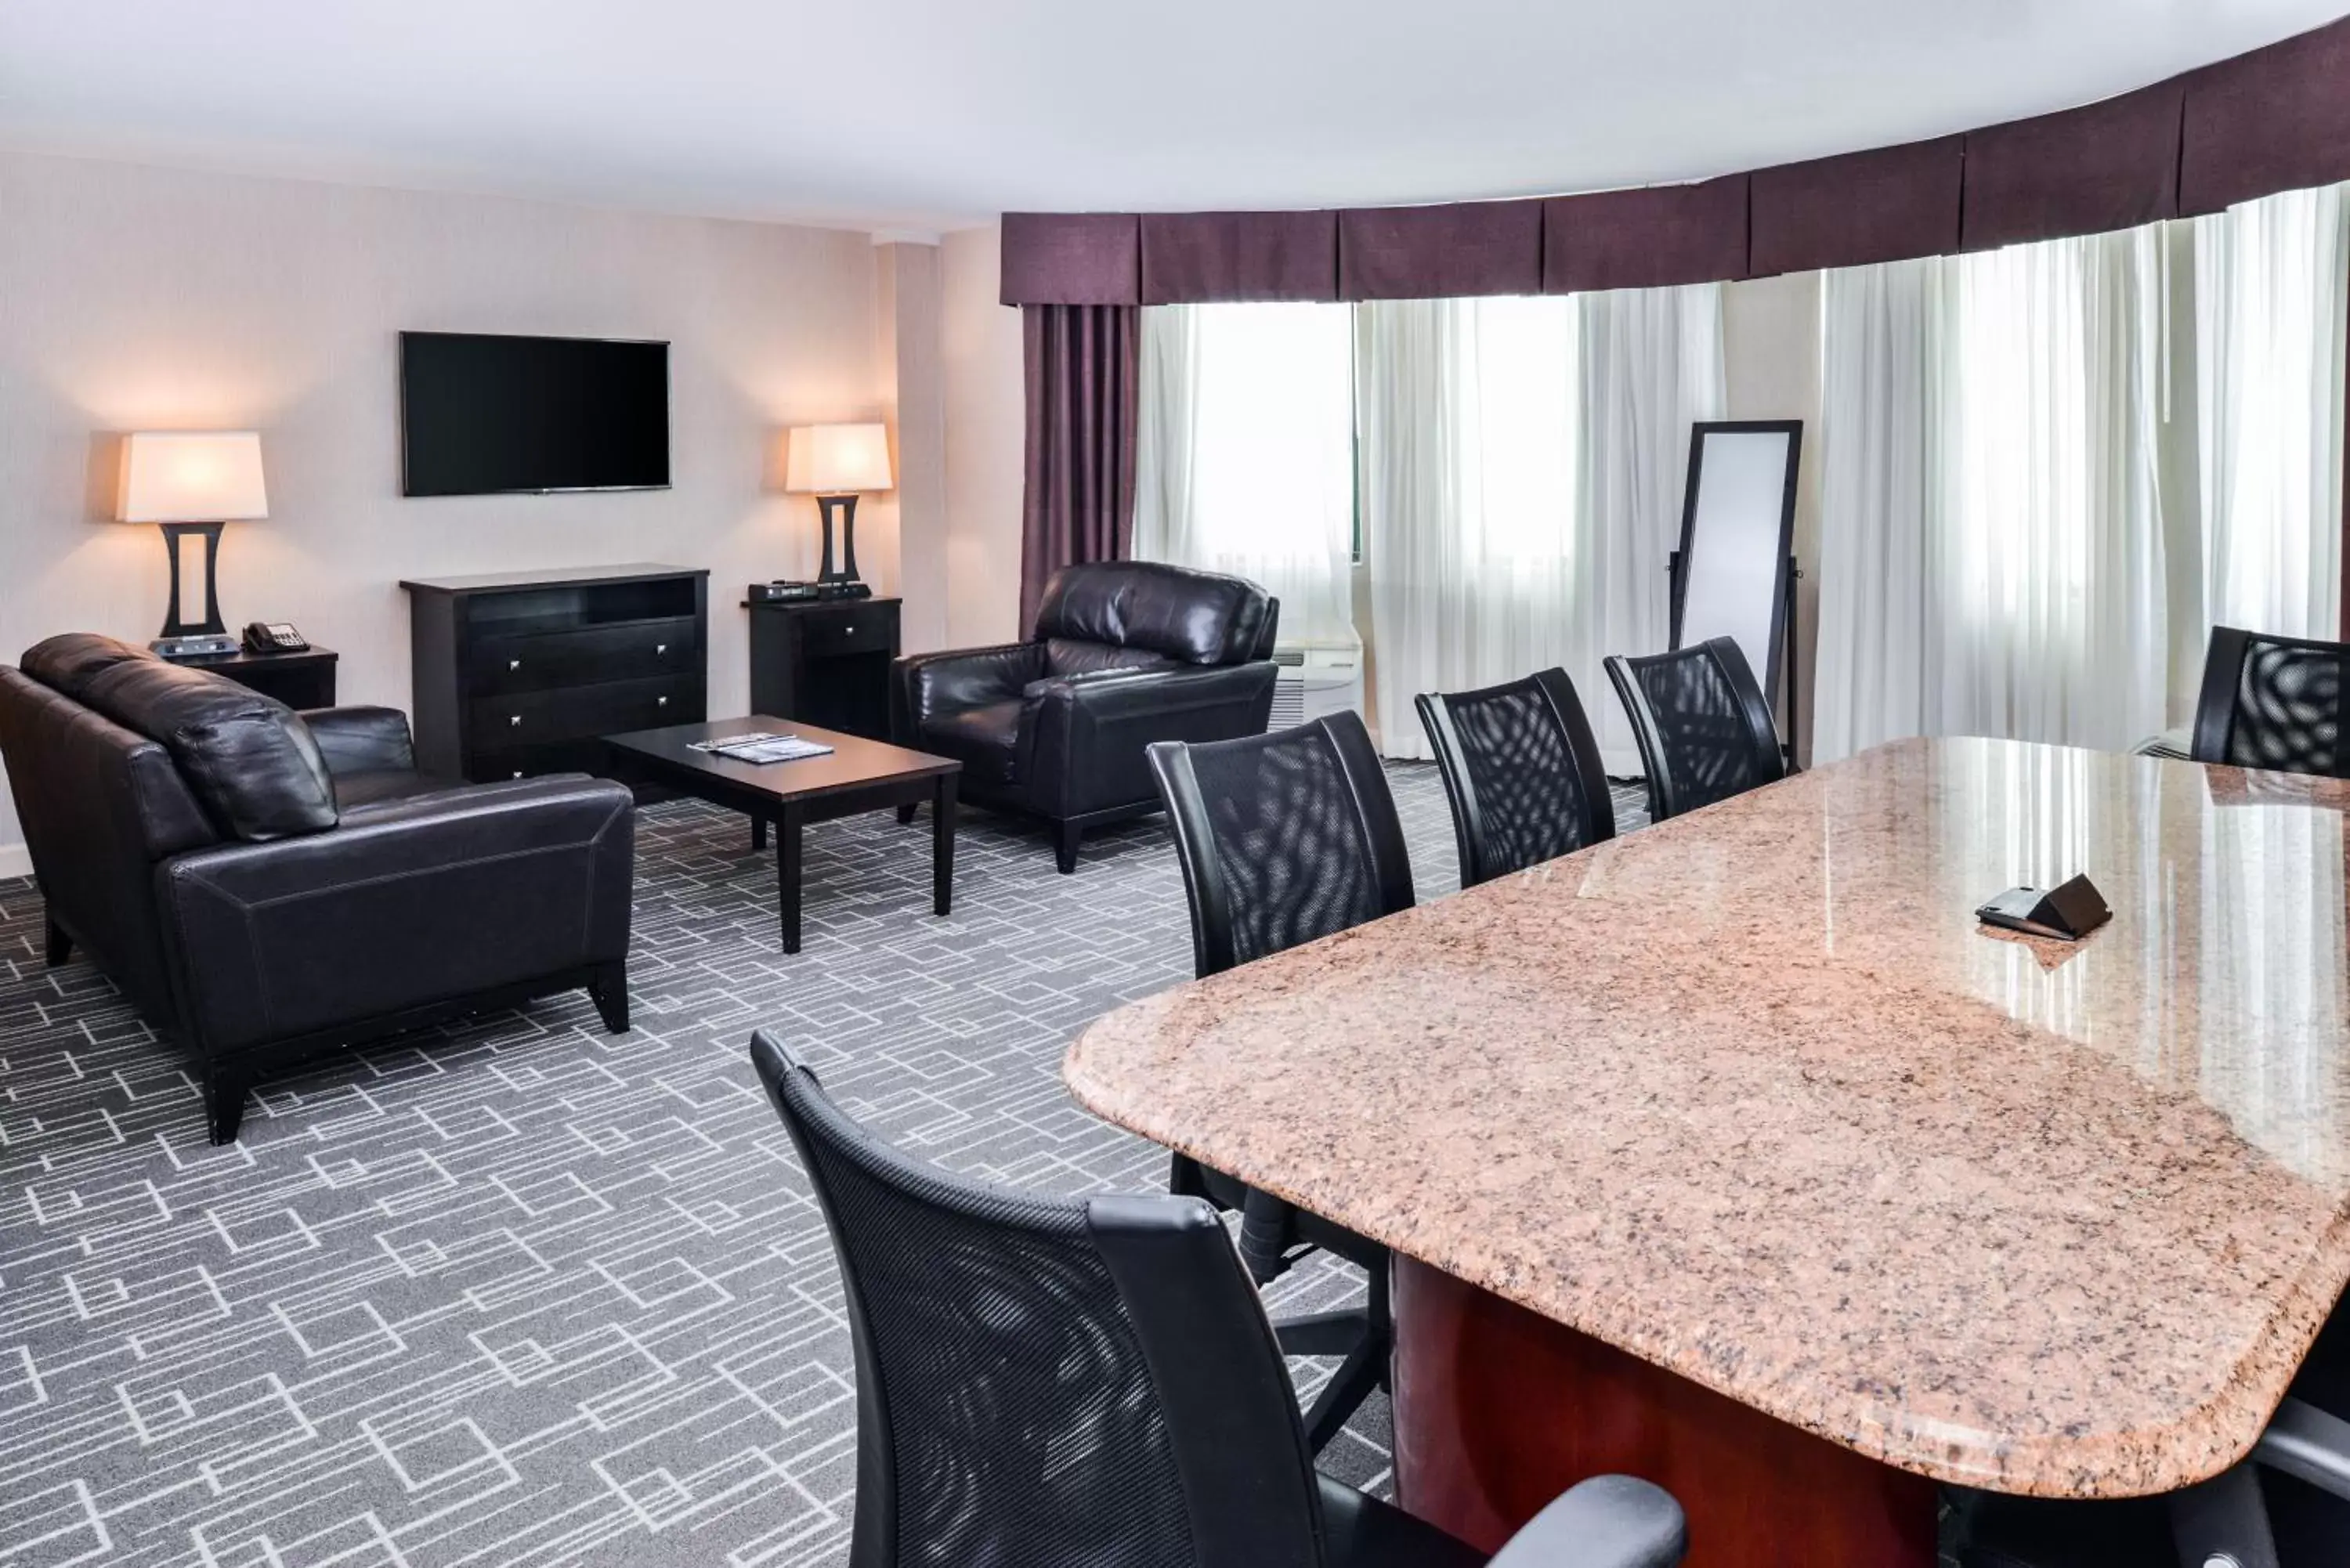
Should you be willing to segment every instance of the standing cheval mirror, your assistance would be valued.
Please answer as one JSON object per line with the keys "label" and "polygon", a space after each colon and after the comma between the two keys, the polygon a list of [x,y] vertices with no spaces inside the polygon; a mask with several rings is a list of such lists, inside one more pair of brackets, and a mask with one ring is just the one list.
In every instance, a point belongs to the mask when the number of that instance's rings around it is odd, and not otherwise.
{"label": "standing cheval mirror", "polygon": [[1784,743],[1791,755],[1796,723],[1794,592],[1797,573],[1791,555],[1802,428],[1801,421],[1699,422],[1693,425],[1679,547],[1671,560],[1670,648],[1678,649],[1724,635],[1735,639],[1762,685],[1764,701],[1783,696]]}

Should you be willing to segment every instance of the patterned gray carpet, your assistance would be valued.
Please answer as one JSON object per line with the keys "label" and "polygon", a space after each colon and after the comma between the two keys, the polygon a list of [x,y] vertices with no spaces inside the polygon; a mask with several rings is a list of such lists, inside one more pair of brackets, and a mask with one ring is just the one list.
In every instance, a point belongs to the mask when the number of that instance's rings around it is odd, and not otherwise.
{"label": "patterned gray carpet", "polygon": [[[943,1166],[985,1180],[1061,1192],[1162,1187],[1164,1155],[1078,1111],[1056,1077],[1066,1042],[1099,1013],[1189,977],[1189,930],[1173,855],[1155,822],[1088,839],[1078,875],[1058,877],[1043,837],[970,812],[960,838],[955,915],[930,917],[929,826],[874,814],[809,831],[805,951],[785,959],[777,945],[772,859],[751,852],[743,819],[688,801],[650,808],[639,820],[633,1033],[606,1035],[580,994],[343,1057],[258,1090],[236,1147],[208,1147],[197,1092],[90,965],[41,966],[39,896],[27,880],[0,886],[0,1565],[405,1568],[460,1564],[836,1564],[845,1560],[854,1480],[853,1369],[829,1241],[743,1054],[754,1026],[775,1028],[816,1063],[832,1091],[880,1134]],[[1422,898],[1454,888],[1451,829],[1432,769],[1393,770]],[[1332,1472],[1376,1488],[1386,1481],[1386,1412],[1377,1400],[1325,1458]],[[1274,1287],[1276,1311],[1339,1305],[1359,1292],[1359,1276],[1317,1262]],[[1301,1397],[1310,1399],[1329,1365],[1296,1362]]]}

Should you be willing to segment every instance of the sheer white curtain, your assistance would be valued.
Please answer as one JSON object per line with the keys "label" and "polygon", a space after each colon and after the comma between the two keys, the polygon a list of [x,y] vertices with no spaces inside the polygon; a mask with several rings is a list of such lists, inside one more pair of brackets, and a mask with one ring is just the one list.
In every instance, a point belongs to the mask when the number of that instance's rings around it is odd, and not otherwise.
{"label": "sheer white curtain", "polygon": [[2169,622],[2158,445],[2163,298],[2158,231],[2144,231],[2019,246],[1987,254],[1831,272],[1823,280],[1823,504],[1814,760],[1827,761],[1905,734],[1978,733],[2121,750],[2164,727]]}
{"label": "sheer white curtain", "polygon": [[1600,733],[1609,767],[1634,772],[1638,758],[1603,678],[1601,657],[1662,647],[1666,631],[1665,559],[1675,540],[1690,422],[1718,416],[1723,399],[1718,286],[1586,296],[1385,302],[1357,307],[1357,395],[1364,558],[1370,584],[1372,669],[1382,750],[1393,756],[1426,757],[1427,745],[1412,705],[1416,693],[1488,686],[1557,664],[1567,668]]}
{"label": "sheer white curtain", "polygon": [[1611,774],[1636,774],[1641,766],[1630,724],[1603,672],[1607,655],[1661,652],[1669,642],[1669,584],[1664,564],[1679,545],[1692,423],[1724,419],[1727,400],[1719,285],[1587,294],[1576,296],[1581,320],[1579,487],[1575,640],[1565,665],[1593,723],[1606,766]]}
{"label": "sheer white curtain", "polygon": [[1354,493],[1352,348],[1349,308],[1344,305],[1247,305],[1154,306],[1142,312],[1134,553],[1135,556],[1235,574],[1256,581],[1279,597],[1283,639],[1340,638],[1350,635]]}
{"label": "sheer white curtain", "polygon": [[2271,196],[2196,222],[2193,226],[2199,471],[2203,537],[2204,621],[2292,636],[2334,638],[2341,573],[2343,395],[2346,186]]}

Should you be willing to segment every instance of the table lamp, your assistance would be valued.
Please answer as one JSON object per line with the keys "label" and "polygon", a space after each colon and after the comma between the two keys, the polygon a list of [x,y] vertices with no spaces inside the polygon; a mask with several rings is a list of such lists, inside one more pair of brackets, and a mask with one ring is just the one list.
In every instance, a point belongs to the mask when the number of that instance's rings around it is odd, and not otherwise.
{"label": "table lamp", "polygon": [[[258,433],[251,431],[189,432],[141,432],[129,433],[123,440],[120,494],[117,516],[123,523],[160,523],[171,564],[171,585],[166,623],[151,648],[164,658],[190,658],[234,653],[239,644],[227,635],[216,597],[215,562],[224,522],[265,519],[267,509]],[[202,539],[203,618],[192,620],[183,615],[187,540]]]}
{"label": "table lamp", "polygon": [[[877,422],[813,425],[790,430],[785,490],[816,496],[823,521],[823,552],[817,593],[824,597],[865,597],[871,589],[859,579],[854,554],[854,514],[859,493],[890,490],[892,483],[885,425]],[[835,513],[840,521],[843,554],[839,569],[836,570],[833,546]]]}

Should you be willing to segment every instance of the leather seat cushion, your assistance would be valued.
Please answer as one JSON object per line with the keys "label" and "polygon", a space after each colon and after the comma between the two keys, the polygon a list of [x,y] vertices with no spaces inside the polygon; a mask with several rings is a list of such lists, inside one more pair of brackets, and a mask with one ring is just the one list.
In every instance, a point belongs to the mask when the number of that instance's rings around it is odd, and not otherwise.
{"label": "leather seat cushion", "polygon": [[1152,562],[1127,561],[1064,566],[1049,577],[1037,609],[1032,640],[1066,639],[1105,644],[1158,653],[1179,662],[1205,665],[1238,662],[1254,657],[1273,606],[1265,591],[1243,578]]}
{"label": "leather seat cushion", "polygon": [[1482,1568],[1487,1557],[1443,1532],[1385,1502],[1316,1472],[1326,1528],[1326,1562],[1333,1568]]}
{"label": "leather seat cushion", "polygon": [[216,674],[165,661],[128,644],[89,634],[70,634],[41,643],[26,652],[21,667],[27,675],[120,725],[164,746],[197,799],[224,836],[252,843],[330,830],[338,822],[334,789],[323,757],[306,723],[286,705]]}
{"label": "leather seat cushion", "polygon": [[962,762],[967,775],[976,782],[1007,784],[1017,782],[1023,701],[1011,700],[929,717],[920,726],[924,746]]}

